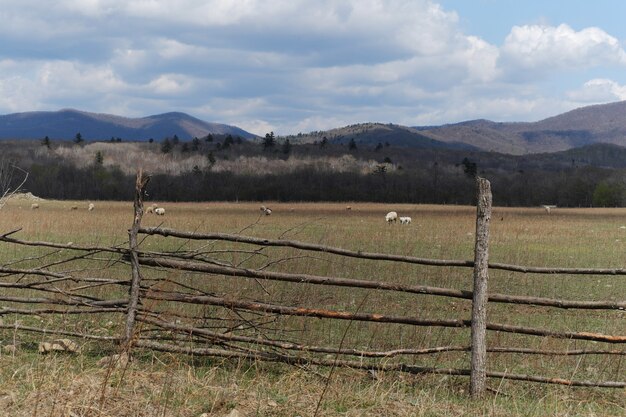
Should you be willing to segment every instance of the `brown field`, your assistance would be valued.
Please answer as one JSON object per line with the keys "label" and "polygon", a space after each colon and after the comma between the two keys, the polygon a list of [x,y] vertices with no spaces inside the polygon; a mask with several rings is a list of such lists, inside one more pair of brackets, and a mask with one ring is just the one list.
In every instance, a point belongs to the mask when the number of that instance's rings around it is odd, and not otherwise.
{"label": "brown field", "polygon": [[[420,376],[388,372],[372,376],[366,372],[348,369],[328,369],[166,354],[141,351],[127,369],[110,371],[95,365],[101,356],[113,348],[85,342],[84,355],[38,355],[32,343],[45,337],[2,330],[0,344],[7,345],[22,341],[15,353],[3,350],[0,359],[0,406],[11,416],[184,416],[216,415],[267,416],[313,416],[320,402],[317,416],[447,416],[470,415],[517,416],[617,416],[626,414],[626,390],[579,388],[489,379],[490,394],[483,400],[473,401],[467,396],[469,378],[436,375]],[[473,259],[475,207],[413,205],[290,203],[263,203],[274,210],[272,216],[261,216],[260,203],[162,203],[166,216],[145,215],[143,224],[190,231],[237,233],[259,237],[289,239],[372,252],[381,252],[439,259]],[[625,268],[626,209],[556,209],[548,216],[542,208],[495,208],[492,217],[490,261],[533,266]],[[267,282],[262,286],[249,280],[230,278],[206,282],[208,290],[240,297],[289,305],[439,319],[469,318],[471,302],[457,299]],[[95,202],[95,211],[87,212],[88,202],[40,201],[38,210],[30,210],[31,201],[13,200],[0,211],[0,234],[20,228],[15,238],[79,244],[124,245],[133,215],[131,202]],[[257,268],[266,265],[272,270],[464,289],[471,290],[472,270],[464,268],[439,268],[341,258],[331,255],[270,248],[260,255],[241,252],[221,252],[234,246],[217,242],[208,248],[222,261]],[[270,335],[309,344],[377,350],[469,344],[469,330],[402,326],[302,318],[279,320],[264,330]],[[581,300],[625,300],[626,276],[527,275],[491,270],[489,288],[493,292]],[[540,355],[489,354],[489,370],[585,380],[626,380],[625,355],[552,357]],[[489,304],[489,321],[559,330],[626,335],[625,311],[561,310],[555,308]],[[623,346],[494,333],[489,335],[489,345],[557,349],[610,348],[624,350]],[[427,366],[468,368],[470,354],[457,352],[405,359],[409,363]],[[36,265],[37,250],[0,243],[0,265],[31,257],[30,266]],[[152,250],[173,250],[183,246],[199,248],[202,243],[149,237],[142,244]],[[412,225],[385,224],[384,215],[391,210],[412,218]],[[197,281],[206,278],[173,272],[168,278]],[[6,315],[1,320],[10,323],[33,319]],[[159,305],[164,314],[173,314],[171,305]],[[75,317],[63,325],[77,326]],[[116,323],[111,332],[122,329]]]}

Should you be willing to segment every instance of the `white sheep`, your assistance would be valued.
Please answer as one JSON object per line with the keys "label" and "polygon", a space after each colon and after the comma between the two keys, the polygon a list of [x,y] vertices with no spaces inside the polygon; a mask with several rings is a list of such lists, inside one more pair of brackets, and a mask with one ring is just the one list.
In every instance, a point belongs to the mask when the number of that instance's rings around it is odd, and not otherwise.
{"label": "white sheep", "polygon": [[93,211],[95,207],[96,206],[92,203],[89,203],[88,207],[88,211]]}
{"label": "white sheep", "polygon": [[31,209],[39,209],[39,207],[40,207],[38,203],[34,203],[32,204],[31,205]]}
{"label": "white sheep", "polygon": [[147,206],[146,211],[146,213],[154,213],[154,207],[152,206]]}
{"label": "white sheep", "polygon": [[161,215],[161,216],[165,214],[165,209],[161,207],[159,207],[154,209],[154,213],[157,215]]}
{"label": "white sheep", "polygon": [[551,214],[551,210],[552,208],[556,208],[558,206],[554,205],[543,205],[542,207],[544,208],[547,214]]}
{"label": "white sheep", "polygon": [[412,220],[411,217],[399,217],[400,223],[401,224],[410,224]]}
{"label": "white sheep", "polygon": [[266,215],[271,215],[272,211],[271,209],[267,207],[262,205],[260,208],[260,212],[261,211]]}
{"label": "white sheep", "polygon": [[398,218],[397,212],[393,211],[389,212],[385,217],[387,223],[396,222]]}

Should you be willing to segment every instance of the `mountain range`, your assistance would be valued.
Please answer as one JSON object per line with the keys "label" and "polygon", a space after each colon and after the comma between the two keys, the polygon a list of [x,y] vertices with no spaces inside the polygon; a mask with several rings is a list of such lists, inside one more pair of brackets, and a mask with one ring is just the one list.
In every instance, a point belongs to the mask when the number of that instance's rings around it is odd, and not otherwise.
{"label": "mountain range", "polygon": [[240,136],[244,139],[253,139],[255,135],[237,127],[224,124],[206,122],[184,113],[174,112],[138,118],[129,118],[107,114],[93,113],[70,109],[55,111],[45,111],[17,113],[0,116],[0,139],[41,139],[47,136],[51,139],[73,139],[79,132],[84,140],[108,140],[113,137],[131,141],[146,141],[152,138],[159,141],[167,137],[172,137],[176,135],[182,140],[188,140],[194,137],[201,137],[212,134]]}
{"label": "mountain range", "polygon": [[[296,143],[308,143],[320,141],[325,138],[332,143],[347,143],[353,140],[357,144],[369,146],[392,145],[397,147],[459,149],[495,152],[518,155],[563,151],[574,148],[601,143],[612,144],[626,147],[626,101],[582,107],[559,115],[535,122],[495,122],[487,120],[474,120],[438,126],[406,126],[378,123],[362,123],[324,131],[319,131],[285,137]],[[131,118],[66,109],[52,112],[35,112],[17,113],[0,116],[0,139],[40,139],[46,136],[52,139],[72,140],[78,132],[85,140],[107,140],[113,137],[132,141],[159,140],[176,135],[182,140],[214,134],[229,134],[246,139],[259,139],[256,135],[234,126],[223,124],[206,122],[184,113],[175,112],[138,118]]]}
{"label": "mountain range", "polygon": [[415,126],[411,127],[379,123],[365,123],[329,130],[296,135],[297,139],[306,142],[318,141],[325,137],[331,142],[346,143],[353,139],[358,144],[376,145],[377,143],[416,147],[460,148],[517,155],[531,154],[562,151],[574,148],[601,143],[618,145],[626,147],[626,100],[613,103],[587,106],[536,122],[495,122],[487,120],[474,120],[438,126]]}

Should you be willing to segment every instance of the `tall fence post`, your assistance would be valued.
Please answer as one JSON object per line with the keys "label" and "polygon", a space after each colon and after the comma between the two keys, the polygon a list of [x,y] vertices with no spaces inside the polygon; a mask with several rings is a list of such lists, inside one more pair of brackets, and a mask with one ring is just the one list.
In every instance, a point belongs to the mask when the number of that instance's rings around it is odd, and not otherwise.
{"label": "tall fence post", "polygon": [[143,198],[145,194],[145,188],[149,180],[149,176],[144,176],[140,168],[137,173],[136,180],[134,202],[134,219],[132,227],[129,232],[130,259],[132,271],[132,279],[129,294],[128,307],[124,341],[126,348],[130,347],[134,330],[140,289],[141,277],[137,252],[138,242],[137,237],[143,214]]}
{"label": "tall fence post", "polygon": [[471,330],[471,364],[470,391],[473,398],[479,398],[484,394],[486,383],[486,337],[487,305],[488,261],[489,225],[491,217],[492,197],[489,181],[483,178],[477,177],[477,207],[473,285],[473,296]]}

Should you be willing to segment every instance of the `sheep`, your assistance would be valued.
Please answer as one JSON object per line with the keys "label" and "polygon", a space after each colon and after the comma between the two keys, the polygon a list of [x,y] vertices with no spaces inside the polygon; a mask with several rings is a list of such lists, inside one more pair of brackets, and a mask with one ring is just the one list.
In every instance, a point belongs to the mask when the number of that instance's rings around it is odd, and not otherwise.
{"label": "sheep", "polygon": [[399,217],[400,223],[401,224],[410,224],[412,220],[411,217]]}
{"label": "sheep", "polygon": [[154,209],[154,213],[157,215],[161,215],[161,216],[165,214],[165,209],[161,207],[159,207]]}
{"label": "sheep", "polygon": [[267,207],[262,205],[260,208],[260,212],[261,211],[266,215],[271,215],[272,211],[271,209]]}
{"label": "sheep", "polygon": [[152,206],[148,206],[146,209],[146,213],[154,213],[154,207]]}
{"label": "sheep", "polygon": [[346,210],[352,210],[352,207],[350,206],[346,206]]}
{"label": "sheep", "polygon": [[78,206],[74,205],[75,206],[71,206],[70,209],[71,210],[78,210]]}
{"label": "sheep", "polygon": [[95,207],[96,206],[92,203],[89,203],[88,207],[88,211],[93,211]]}
{"label": "sheep", "polygon": [[545,210],[547,214],[551,214],[551,209],[558,207],[555,205],[542,205],[542,206]]}
{"label": "sheep", "polygon": [[396,222],[398,217],[397,212],[393,211],[389,212],[385,217],[387,223]]}
{"label": "sheep", "polygon": [[39,209],[39,204],[37,203],[33,203],[32,205],[31,203],[31,208],[32,210],[37,209]]}

